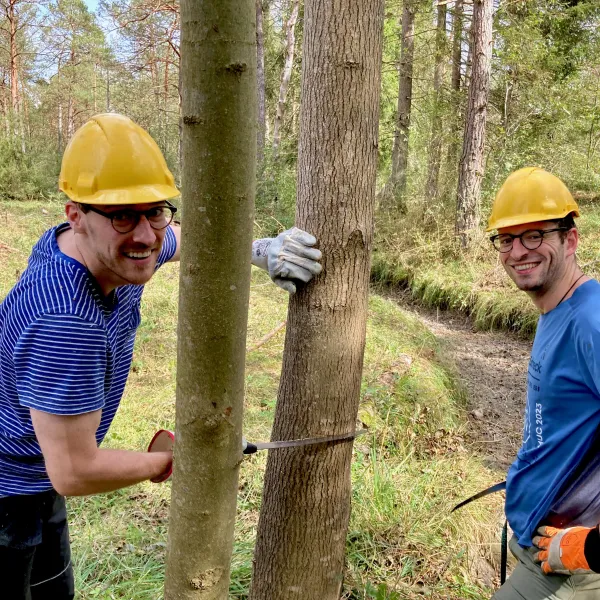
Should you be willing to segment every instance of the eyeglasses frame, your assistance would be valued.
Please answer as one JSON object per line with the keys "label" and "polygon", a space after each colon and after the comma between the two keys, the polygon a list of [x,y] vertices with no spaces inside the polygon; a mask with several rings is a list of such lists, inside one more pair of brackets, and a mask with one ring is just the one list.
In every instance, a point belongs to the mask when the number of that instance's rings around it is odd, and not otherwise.
{"label": "eyeglasses frame", "polygon": [[[515,239],[519,239],[524,248],[530,250],[534,250],[540,247],[544,241],[545,235],[551,233],[559,231],[568,231],[571,229],[564,227],[559,227],[545,230],[539,229],[529,229],[517,235],[506,233],[493,235],[489,238],[495,250],[501,253],[507,253],[512,250]],[[532,232],[536,232],[541,234],[540,243],[532,249],[523,243],[522,235],[523,236]],[[509,249],[503,250],[496,247],[495,242],[500,236],[510,236],[512,239]]]}
{"label": "eyeglasses frame", "polygon": [[100,210],[91,205],[85,204],[85,211],[90,211],[100,215],[110,220],[113,228],[117,233],[124,234],[130,233],[132,231],[136,228],[140,221],[142,216],[145,216],[151,228],[157,231],[165,229],[173,220],[178,209],[171,203],[167,200],[165,200],[165,205],[160,207],[169,208],[171,213],[171,219],[167,221],[166,225],[162,227],[154,227],[147,215],[152,209],[147,210],[149,211],[137,211],[124,209],[131,213],[136,213],[138,216],[137,220],[132,228],[127,231],[119,231],[115,226],[113,220],[114,220],[114,216],[120,212],[118,210],[113,213]]}

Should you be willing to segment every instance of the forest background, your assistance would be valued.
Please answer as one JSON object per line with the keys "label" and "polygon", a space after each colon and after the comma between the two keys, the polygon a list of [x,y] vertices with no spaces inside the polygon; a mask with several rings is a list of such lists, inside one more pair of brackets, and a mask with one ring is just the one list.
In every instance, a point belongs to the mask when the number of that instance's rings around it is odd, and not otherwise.
{"label": "forest background", "polygon": [[[596,201],[600,182],[600,63],[600,5],[593,0],[487,0],[478,4],[494,7],[481,15],[479,30],[473,27],[473,1],[388,0],[386,4],[379,146],[378,243],[374,258],[374,276],[408,284],[427,301],[456,305],[476,312],[483,325],[497,324],[531,331],[532,321],[516,314],[512,305],[482,308],[476,289],[487,290],[490,283],[502,286],[500,279],[477,265],[495,260],[480,232],[493,196],[507,175],[521,166],[541,166],[562,178],[582,203]],[[7,199],[57,198],[56,184],[62,153],[74,131],[95,113],[110,111],[125,113],[149,131],[157,141],[177,179],[180,173],[179,8],[176,0],[0,0],[0,196]],[[257,0],[258,108],[257,235],[270,235],[292,225],[294,218],[303,24],[302,0]],[[474,46],[479,38],[477,84],[471,86]],[[477,129],[469,147],[462,143],[468,127]],[[469,107],[468,93],[471,87],[479,94]],[[440,280],[450,280],[451,298]]]}
{"label": "forest background", "polygon": [[[508,173],[527,165],[542,166],[565,180],[582,207],[580,261],[588,274],[598,276],[600,144],[600,7],[596,0],[488,0],[493,47],[476,110],[469,110],[475,36],[471,1],[390,0],[386,3],[379,147],[377,235],[372,271],[374,281],[405,286],[424,304],[470,312],[476,327],[512,329],[529,338],[538,315],[506,279],[483,230],[493,196]],[[464,450],[464,394],[437,341],[425,328],[381,296],[372,295],[360,418],[374,430],[377,440],[359,445],[353,467],[353,518],[349,538],[345,598],[486,598],[495,580],[481,564],[495,565],[495,540],[500,521],[500,500],[485,501],[477,511],[449,517],[449,508],[457,501],[501,477]],[[113,111],[128,115],[154,135],[178,181],[180,175],[179,6],[170,0],[60,1],[0,0],[0,220],[5,227],[0,239],[0,298],[14,284],[39,233],[61,219],[63,200],[56,190],[61,156],[73,132],[95,113]],[[257,0],[258,103],[256,237],[275,234],[294,223],[304,5],[300,0]],[[149,486],[71,502],[76,572],[82,598],[158,598],[163,578],[168,490]],[[148,287],[128,393],[107,444],[142,447],[153,427],[172,426],[177,285],[174,267],[166,267]],[[245,429],[258,439],[268,437],[280,365],[281,341],[277,333],[265,346],[264,333],[280,331],[285,317],[285,294],[273,293],[263,275],[254,274],[251,304]],[[241,483],[231,596],[246,599],[264,464],[259,456],[246,467]],[[463,148],[464,134],[484,112],[478,167],[468,171],[470,189],[461,188],[460,173],[472,158]],[[473,200],[466,229],[461,193]],[[144,410],[143,401],[150,396],[156,400]]]}

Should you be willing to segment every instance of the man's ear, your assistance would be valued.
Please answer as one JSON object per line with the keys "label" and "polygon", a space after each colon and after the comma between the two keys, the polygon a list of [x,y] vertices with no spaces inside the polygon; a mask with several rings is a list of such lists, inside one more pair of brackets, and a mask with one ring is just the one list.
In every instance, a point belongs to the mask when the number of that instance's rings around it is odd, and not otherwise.
{"label": "man's ear", "polygon": [[577,228],[572,228],[567,232],[566,241],[566,256],[570,256],[575,254],[578,246],[579,237]]}
{"label": "man's ear", "polygon": [[79,205],[73,201],[69,200],[65,206],[65,212],[67,220],[69,224],[75,233],[84,233],[87,231],[85,225],[85,215]]}

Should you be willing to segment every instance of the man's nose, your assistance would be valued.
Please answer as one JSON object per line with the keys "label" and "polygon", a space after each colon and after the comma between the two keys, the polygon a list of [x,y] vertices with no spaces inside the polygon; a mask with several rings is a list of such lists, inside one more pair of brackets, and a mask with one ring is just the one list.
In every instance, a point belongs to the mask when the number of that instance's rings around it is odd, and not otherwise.
{"label": "man's nose", "polygon": [[153,244],[156,240],[156,234],[145,215],[141,215],[140,219],[138,223],[133,231],[133,241],[141,243],[149,246]]}
{"label": "man's nose", "polygon": [[510,255],[513,259],[518,260],[522,259],[529,251],[522,243],[521,238],[514,238],[511,250]]}

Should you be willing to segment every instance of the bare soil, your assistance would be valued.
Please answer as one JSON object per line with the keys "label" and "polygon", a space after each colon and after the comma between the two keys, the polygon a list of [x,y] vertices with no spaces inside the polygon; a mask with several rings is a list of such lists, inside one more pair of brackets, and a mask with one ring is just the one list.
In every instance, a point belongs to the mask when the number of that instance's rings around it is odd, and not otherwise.
{"label": "bare soil", "polygon": [[414,301],[406,291],[397,290],[389,293],[404,309],[417,315],[441,341],[452,361],[457,366],[460,379],[468,395],[469,426],[466,435],[466,443],[471,451],[481,456],[489,467],[505,473],[515,457],[521,442],[522,424],[526,395],[526,378],[531,342],[524,341],[513,334],[504,332],[475,331],[471,320],[463,314],[456,312],[426,309]]}

